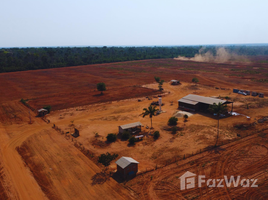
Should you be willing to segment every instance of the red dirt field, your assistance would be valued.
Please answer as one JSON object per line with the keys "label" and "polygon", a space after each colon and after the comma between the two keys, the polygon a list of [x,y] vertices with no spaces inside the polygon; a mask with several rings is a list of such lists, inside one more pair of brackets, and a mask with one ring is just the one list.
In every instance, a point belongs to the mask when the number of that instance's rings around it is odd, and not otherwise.
{"label": "red dirt field", "polygon": [[[111,101],[148,95],[152,95],[156,91],[149,91],[139,87],[139,86],[150,83],[154,81],[154,76],[158,76],[167,81],[174,79],[190,82],[195,75],[199,80],[200,84],[227,88],[238,87],[243,85],[241,89],[247,89],[261,91],[268,95],[267,83],[260,84],[253,79],[266,79],[268,72],[268,64],[252,63],[228,64],[206,63],[188,62],[171,59],[158,59],[154,60],[135,61],[118,63],[89,65],[83,66],[29,71],[0,74],[0,90],[3,95],[0,96],[0,103],[6,102],[12,100],[29,99],[29,104],[35,108],[39,108],[48,104],[52,106],[52,110],[55,110],[100,102]],[[98,82],[105,82],[107,90],[102,97],[98,96],[99,92],[95,89]]]}
{"label": "red dirt field", "polygon": [[[0,75],[0,99],[0,199],[39,199],[154,199],[268,199],[267,183],[268,155],[267,129],[268,121],[258,121],[268,116],[268,85],[265,81],[268,73],[268,64],[264,62],[231,64],[201,63],[180,61],[172,59],[158,59],[107,64],[92,65],[54,69],[6,73]],[[234,110],[244,115],[227,117],[220,120],[219,148],[215,149],[208,148],[214,145],[217,131],[217,120],[212,116],[200,113],[192,114],[186,123],[179,117],[177,134],[172,134],[166,121],[178,111],[177,100],[190,93],[206,96],[229,97],[234,101]],[[259,187],[247,189],[240,187],[209,188],[205,186],[189,190],[181,191],[178,177],[187,171],[211,178],[221,178],[225,175],[240,175],[246,178],[257,178]],[[111,176],[116,170],[115,159],[107,169],[97,162],[98,156],[105,152],[116,153],[120,156],[129,156],[140,162],[138,176],[132,180],[121,183],[116,182]],[[135,122],[140,121],[143,125],[144,139],[133,146],[119,139],[113,143],[106,143],[107,133],[117,133],[119,125]],[[173,86],[165,82],[162,100],[165,104],[162,108],[164,112],[153,117],[153,130],[145,128],[150,125],[150,118],[141,116],[141,111],[157,98],[148,99],[144,97],[156,97],[159,92],[153,76],[158,76],[167,81],[174,79],[181,80],[181,85]],[[47,104],[52,106],[52,111],[47,117],[51,123],[46,123],[18,100],[25,99],[35,110]],[[232,88],[245,89],[265,93],[265,98],[246,96],[232,93]],[[105,82],[107,90],[101,96],[95,85],[100,82]],[[72,138],[69,133],[73,132],[73,126],[80,130],[79,138]],[[160,139],[154,140],[151,133],[156,130],[160,130]],[[195,86],[190,83],[193,77],[197,77],[200,83]],[[64,132],[59,133],[52,128],[53,123]],[[258,62],[265,58],[255,58]]]}
{"label": "red dirt field", "polygon": [[[268,137],[259,137],[258,135],[254,135],[237,142],[231,143],[190,158],[167,166],[148,173],[141,174],[131,181],[127,182],[127,186],[131,187],[139,196],[139,199],[212,199],[232,199],[255,200],[263,200],[268,199],[268,170]],[[256,185],[258,186],[257,188],[243,187],[239,183],[238,187],[234,187],[234,183],[229,187],[223,182],[222,187],[208,187],[205,183],[199,188],[196,177],[195,188],[183,190],[180,189],[180,181],[179,177],[188,171],[189,171],[197,175],[204,175],[206,176],[205,180],[212,179],[223,179],[225,174],[229,179],[232,175],[236,178],[241,175],[241,179],[257,179]],[[250,181],[250,187],[254,181]],[[215,184],[218,185],[219,181]]]}

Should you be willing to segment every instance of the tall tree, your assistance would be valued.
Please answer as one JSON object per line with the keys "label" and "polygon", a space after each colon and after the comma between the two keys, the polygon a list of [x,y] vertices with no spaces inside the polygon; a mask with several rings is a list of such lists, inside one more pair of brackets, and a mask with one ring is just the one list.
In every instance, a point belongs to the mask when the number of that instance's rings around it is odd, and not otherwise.
{"label": "tall tree", "polygon": [[103,93],[103,91],[106,91],[106,87],[105,83],[98,83],[97,86],[98,91],[101,91],[101,96]]}
{"label": "tall tree", "polygon": [[152,128],[152,117],[156,115],[156,112],[159,110],[155,108],[157,107],[155,106],[150,105],[148,108],[144,108],[143,111],[144,111],[141,115],[144,117],[148,115],[149,115],[149,116],[151,120],[151,130]]}
{"label": "tall tree", "polygon": [[210,105],[209,109],[211,113],[212,111],[213,115],[215,113],[217,115],[218,121],[217,133],[217,137],[215,146],[217,146],[217,144],[219,136],[219,123],[220,115],[226,112],[227,112],[227,105],[225,104],[220,103],[222,102],[217,103],[219,104],[213,103],[213,105]]}

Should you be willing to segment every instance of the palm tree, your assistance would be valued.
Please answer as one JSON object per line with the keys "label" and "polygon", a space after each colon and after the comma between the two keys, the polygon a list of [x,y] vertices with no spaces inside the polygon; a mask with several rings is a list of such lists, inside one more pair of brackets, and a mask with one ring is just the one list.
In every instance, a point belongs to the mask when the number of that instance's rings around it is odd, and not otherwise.
{"label": "palm tree", "polygon": [[218,139],[219,135],[219,123],[220,115],[226,112],[227,110],[227,105],[225,104],[220,103],[222,102],[217,103],[219,104],[213,103],[213,105],[210,105],[209,110],[213,113],[217,114],[218,120],[217,136],[216,142],[215,146],[217,146]]}
{"label": "palm tree", "polygon": [[185,122],[187,121],[188,117],[188,115],[186,113],[183,117]]}
{"label": "palm tree", "polygon": [[185,122],[187,122],[188,116],[186,113],[183,117],[184,119],[184,125],[185,127]]}
{"label": "palm tree", "polygon": [[147,116],[148,114],[151,119],[151,130],[152,128],[152,117],[155,116],[155,115],[158,110],[157,108],[156,110],[156,106],[154,106],[150,105],[148,108],[144,108],[143,110],[144,112],[140,115],[143,115],[143,117]]}

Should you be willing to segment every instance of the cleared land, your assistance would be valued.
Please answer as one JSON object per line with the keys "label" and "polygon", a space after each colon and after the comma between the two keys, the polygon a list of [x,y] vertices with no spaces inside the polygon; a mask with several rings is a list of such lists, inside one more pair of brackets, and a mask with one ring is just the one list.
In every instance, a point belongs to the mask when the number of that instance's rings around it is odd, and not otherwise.
{"label": "cleared land", "polygon": [[[0,148],[1,152],[0,161],[0,192],[8,199],[152,199],[214,199],[219,196],[223,199],[235,198],[240,199],[267,199],[267,186],[265,182],[267,175],[267,138],[266,134],[267,121],[258,121],[268,115],[268,103],[267,98],[244,96],[232,93],[233,88],[254,90],[268,95],[267,83],[258,81],[267,79],[268,64],[224,64],[185,62],[171,59],[159,59],[118,63],[10,73],[0,74],[0,90],[4,95],[0,95]],[[171,127],[167,125],[167,120],[177,112],[177,100],[190,93],[207,96],[229,96],[234,102],[234,111],[244,115],[222,118],[220,122],[220,137],[219,144],[223,146],[217,151],[209,149],[215,144],[217,120],[210,115],[202,114],[193,114],[186,123],[179,117],[177,134],[171,134]],[[106,142],[107,133],[117,133],[119,125],[139,121],[144,125],[150,126],[150,118],[140,116],[143,109],[149,106],[151,102],[157,100],[157,85],[154,81],[154,76],[160,76],[163,80],[180,79],[183,85],[174,86],[164,83],[163,108],[165,112],[153,118],[153,130],[142,128],[145,138],[134,146],[129,146],[127,141],[118,140],[110,144]],[[187,170],[197,174],[203,174],[210,178],[215,178],[230,174],[259,178],[260,188],[247,190],[242,188],[236,188],[218,190],[205,187],[183,192],[179,191],[179,182],[177,178]],[[117,183],[111,176],[116,168],[115,161],[106,169],[97,162],[97,156],[105,152],[116,153],[120,156],[129,156],[139,161],[139,175],[134,179],[126,183]],[[26,107],[18,101],[22,98],[28,99],[27,103],[37,109],[45,105],[51,105],[54,111],[46,117],[52,122],[47,124]],[[106,82],[107,89],[102,96],[96,89],[97,82]],[[65,132],[72,133],[75,126],[80,132],[80,137],[75,139]],[[155,141],[150,134],[156,130],[160,131],[160,138]],[[197,77],[200,83],[196,86],[190,83],[193,77]],[[61,134],[52,128],[53,123],[66,134]],[[251,116],[250,121],[244,116]],[[31,118],[32,124],[28,124]]]}

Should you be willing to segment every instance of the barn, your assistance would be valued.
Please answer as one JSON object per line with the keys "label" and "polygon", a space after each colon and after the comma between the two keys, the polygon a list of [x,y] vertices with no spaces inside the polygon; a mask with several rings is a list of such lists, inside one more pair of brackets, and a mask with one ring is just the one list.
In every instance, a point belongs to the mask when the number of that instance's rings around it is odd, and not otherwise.
{"label": "barn", "polygon": [[191,94],[188,95],[178,100],[178,104],[179,108],[185,110],[194,111],[208,112],[209,106],[215,104],[213,103],[219,104],[217,103],[228,104],[232,103],[232,112],[233,110],[233,102],[210,97],[207,97]]}
{"label": "barn", "polygon": [[121,177],[125,179],[130,178],[131,178],[135,177],[137,172],[138,172],[138,166],[139,162],[130,157],[121,157],[120,159],[116,161],[117,167],[117,172]]}
{"label": "barn", "polygon": [[141,128],[142,124],[139,122],[134,122],[136,123],[132,123],[119,126],[119,133],[121,133],[121,135],[124,131],[128,131],[132,134],[137,134],[135,133],[141,132]]}

